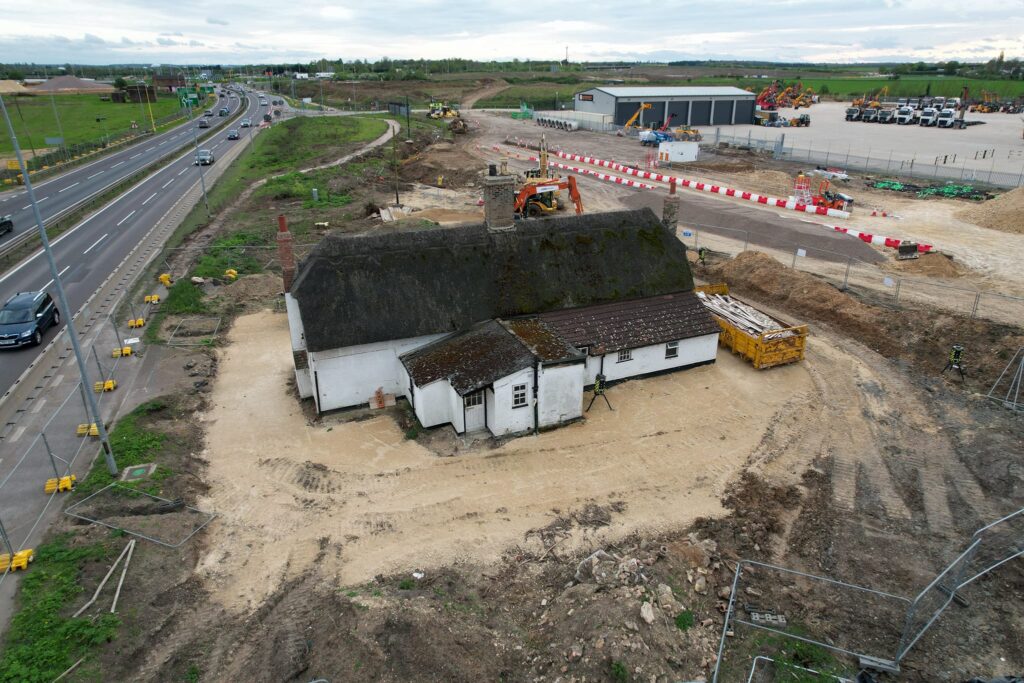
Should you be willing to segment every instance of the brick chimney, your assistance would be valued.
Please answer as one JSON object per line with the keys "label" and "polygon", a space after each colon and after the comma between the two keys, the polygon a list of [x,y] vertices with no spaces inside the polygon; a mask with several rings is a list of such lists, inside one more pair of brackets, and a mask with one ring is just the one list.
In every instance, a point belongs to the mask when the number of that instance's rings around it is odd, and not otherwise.
{"label": "brick chimney", "polygon": [[282,267],[282,274],[284,285],[284,292],[289,293],[294,279],[296,268],[293,247],[293,239],[292,235],[288,229],[286,217],[279,214],[278,219],[277,247],[278,251],[278,257]]}
{"label": "brick chimney", "polygon": [[679,197],[676,193],[676,184],[674,178],[670,183],[669,195],[665,198],[663,206],[662,225],[675,236],[678,224],[679,201]]}
{"label": "brick chimney", "polygon": [[514,221],[515,177],[510,175],[498,174],[497,165],[490,164],[488,174],[484,179],[484,197],[485,223],[490,231],[505,231],[514,229]]}

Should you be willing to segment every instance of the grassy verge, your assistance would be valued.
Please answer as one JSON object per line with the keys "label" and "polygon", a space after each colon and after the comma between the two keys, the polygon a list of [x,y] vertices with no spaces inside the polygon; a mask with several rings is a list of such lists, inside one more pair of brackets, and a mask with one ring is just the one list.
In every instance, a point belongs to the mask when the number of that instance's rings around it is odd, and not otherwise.
{"label": "grassy verge", "polygon": [[[48,94],[8,98],[12,122],[22,147],[40,150],[46,148],[44,138],[60,137],[62,131],[66,146],[100,140],[108,134],[113,137],[130,128],[132,120],[144,128],[150,125],[149,107],[145,104],[131,103],[118,103],[100,100],[99,95],[55,95],[52,99]],[[170,96],[161,96],[151,104],[153,119],[159,119],[174,113],[181,107],[178,98]],[[5,135],[0,138],[0,154],[9,153],[12,149],[9,139]],[[59,125],[54,113],[55,104],[59,118]],[[98,116],[105,120],[97,121]]]}
{"label": "grassy verge", "polygon": [[[158,462],[167,439],[165,434],[144,424],[148,417],[168,409],[167,404],[160,400],[154,400],[141,405],[118,421],[109,435],[119,468],[130,467],[152,462]],[[85,479],[78,484],[75,490],[76,497],[83,498],[99,490],[115,481],[117,477],[110,474],[103,457],[97,457]],[[172,474],[171,470],[164,465],[160,465],[155,473],[143,482],[124,484],[124,486],[141,490],[155,495],[159,494],[160,482]]]}
{"label": "grassy verge", "polygon": [[66,616],[67,606],[84,590],[77,581],[86,563],[101,561],[111,557],[111,548],[103,543],[74,546],[71,534],[63,534],[36,549],[37,556],[30,571],[23,578],[18,597],[18,610],[12,619],[0,660],[0,682],[49,683],[97,646],[115,638],[120,621],[117,615],[105,614],[96,619],[87,617],[73,618]]}

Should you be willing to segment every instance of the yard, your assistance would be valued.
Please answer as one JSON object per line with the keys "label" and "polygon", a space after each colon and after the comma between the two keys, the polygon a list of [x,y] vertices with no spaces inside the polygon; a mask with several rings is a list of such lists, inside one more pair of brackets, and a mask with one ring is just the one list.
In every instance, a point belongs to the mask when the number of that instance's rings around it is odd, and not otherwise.
{"label": "yard", "polygon": [[[132,120],[144,129],[150,127],[150,116],[148,104],[120,103],[101,100],[98,95],[55,95],[52,102],[50,96],[36,95],[20,97],[5,97],[5,102],[21,146],[26,152],[46,150],[54,146],[45,144],[45,137],[53,138],[62,136],[53,110],[55,102],[66,144],[70,145],[101,140],[108,135],[112,138],[129,130]],[[178,98],[163,96],[151,105],[153,118],[157,120],[174,113],[180,109]],[[0,154],[10,153],[12,149],[9,137],[5,134],[0,137]],[[106,119],[102,121],[97,121],[98,116]]]}

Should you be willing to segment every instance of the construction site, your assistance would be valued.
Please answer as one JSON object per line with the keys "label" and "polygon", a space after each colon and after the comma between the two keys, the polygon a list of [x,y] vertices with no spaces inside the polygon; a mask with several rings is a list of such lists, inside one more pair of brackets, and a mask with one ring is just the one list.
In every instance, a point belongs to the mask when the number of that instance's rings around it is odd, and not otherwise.
{"label": "construction site", "polygon": [[[57,525],[68,549],[105,542],[115,549],[86,562],[64,610],[104,620],[109,596],[92,605],[123,548],[131,564],[117,585],[121,624],[66,680],[439,681],[578,682],[985,681],[1024,673],[1024,421],[1024,269],[1024,190],[973,181],[928,180],[844,162],[865,143],[861,127],[828,163],[816,162],[812,140],[843,135],[845,103],[820,103],[811,89],[793,87],[755,93],[711,93],[707,111],[689,94],[615,104],[608,120],[573,111],[478,111],[470,92],[459,106],[437,98],[426,111],[390,116],[382,138],[300,164],[302,172],[258,181],[233,194],[216,218],[167,253],[158,272],[191,285],[204,307],[162,318],[157,336],[204,340],[181,345],[152,343],[143,355],[146,385],[126,403],[134,430],[161,436],[146,460],[175,473],[144,489],[155,501],[88,487],[69,493],[75,514]],[[585,374],[574,410],[552,426],[505,432],[471,428],[472,393],[457,398],[462,420],[430,427],[407,387],[419,382],[403,347],[404,383],[361,394],[361,404],[331,409],[329,388],[303,386],[303,362],[325,375],[338,347],[370,344],[362,338],[317,346],[312,317],[297,331],[291,297],[311,286],[318,260],[336,277],[362,278],[338,244],[424,245],[438,231],[463,231],[475,224],[499,247],[550,226],[585,225],[600,249],[576,235],[570,250],[598,253],[606,269],[595,279],[564,252],[547,256],[583,281],[567,309],[685,292],[713,324],[711,358],[616,378],[608,368],[634,359],[620,349],[559,338],[585,372],[601,357],[598,379]],[[621,242],[620,216],[653,216],[692,276],[692,286],[633,287],[625,272],[666,257],[645,231],[640,246]],[[1019,166],[1020,126],[1007,120],[958,131],[965,149],[999,147],[999,165]],[[807,141],[807,159],[777,153],[786,143],[756,137],[782,119],[787,133]],[[233,235],[224,275],[196,277],[195,263]],[[406,270],[444,280],[436,250],[423,247]],[[405,312],[426,308],[427,289],[395,277]],[[906,135],[885,145],[909,156],[930,154],[927,139]],[[548,233],[522,260],[566,248]],[[513,303],[553,328],[543,309],[527,310],[518,283]],[[619,278],[613,294],[592,302],[583,295]],[[394,311],[375,301],[366,304],[369,319],[387,319]],[[516,318],[499,309],[473,322],[493,318],[513,332]],[[559,277],[553,264],[532,274],[537,281]],[[483,388],[485,415],[500,387]],[[410,325],[408,339],[440,332]],[[999,172],[987,152],[977,171]],[[651,338],[670,360],[678,347]],[[735,119],[749,101],[751,121]]]}

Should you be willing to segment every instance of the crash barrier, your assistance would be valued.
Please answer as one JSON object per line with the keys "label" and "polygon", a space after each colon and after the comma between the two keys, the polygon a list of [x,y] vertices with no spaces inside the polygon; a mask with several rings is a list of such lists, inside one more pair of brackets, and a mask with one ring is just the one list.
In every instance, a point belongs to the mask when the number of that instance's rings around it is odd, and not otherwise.
{"label": "crash barrier", "polygon": [[537,125],[545,127],[555,128],[560,130],[573,131],[579,130],[579,122],[574,120],[559,117],[555,117],[535,114],[534,119]]}
{"label": "crash barrier", "polygon": [[[884,246],[889,248],[898,249],[905,241],[898,238],[889,237],[862,232],[850,228],[834,225],[819,223],[822,226],[833,230],[839,232],[853,236],[865,242],[879,246]],[[935,248],[931,245],[925,244],[917,244],[917,251],[921,253],[929,253]]]}
{"label": "crash barrier", "polygon": [[[737,563],[724,621],[712,683],[718,683],[727,639],[733,632],[731,626],[741,625],[771,633],[856,658],[860,667],[898,674],[901,661],[935,622],[950,603],[956,600],[967,606],[957,593],[974,581],[1024,553],[1024,508],[989,524],[974,533],[963,551],[912,599],[833,579],[766,563],[743,559]],[[773,591],[784,580],[806,584],[800,594],[806,599],[810,590],[831,591],[827,603],[835,614],[841,614],[844,603],[875,614],[877,626],[872,633],[862,633],[863,629],[846,632],[845,647],[838,645],[834,633],[826,640],[817,640],[800,629],[789,630],[787,617],[764,605],[737,604],[737,596],[762,596]],[[866,653],[867,646],[879,647],[878,642],[897,634],[899,640],[889,654],[879,656]],[[763,580],[758,589],[750,585],[750,578]],[[738,616],[741,608],[747,618]]]}

